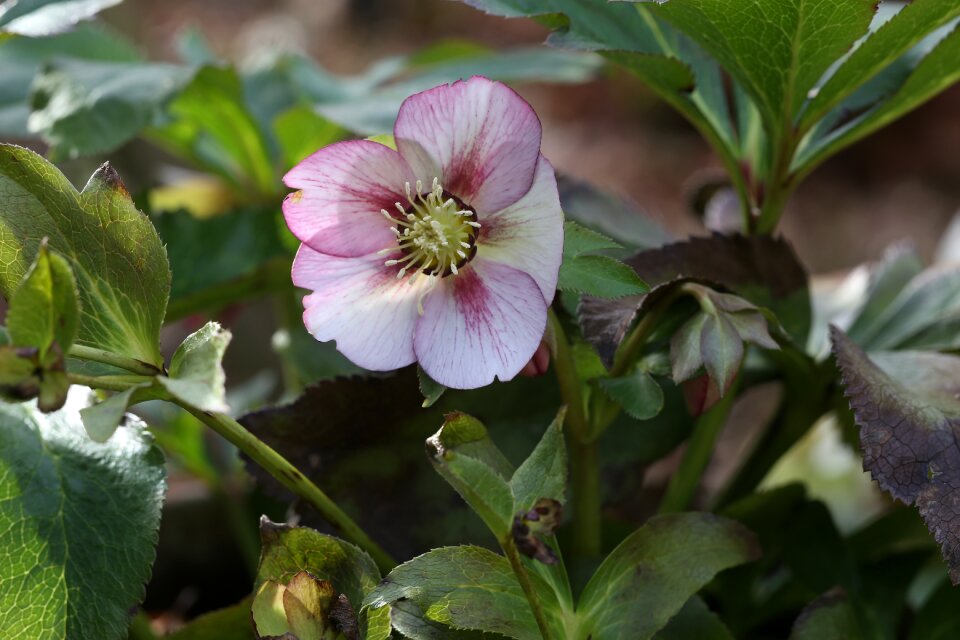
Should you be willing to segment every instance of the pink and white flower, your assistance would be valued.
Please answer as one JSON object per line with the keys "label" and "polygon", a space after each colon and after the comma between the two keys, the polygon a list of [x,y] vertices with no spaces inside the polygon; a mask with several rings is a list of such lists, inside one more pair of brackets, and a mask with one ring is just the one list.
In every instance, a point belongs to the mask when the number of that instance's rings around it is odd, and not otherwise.
{"label": "pink and white flower", "polygon": [[391,370],[417,362],[435,381],[452,388],[473,388],[514,377],[531,360],[544,334],[548,307],[554,297],[563,245],[563,220],[553,168],[540,153],[541,125],[531,106],[505,85],[479,76],[412,95],[401,106],[394,130],[396,149],[368,140],[346,141],[323,148],[292,169],[283,179],[294,191],[282,205],[288,226],[302,244],[293,265],[293,283],[314,292],[304,298],[304,325],[320,341],[336,340],[338,350],[359,366],[372,370]]}

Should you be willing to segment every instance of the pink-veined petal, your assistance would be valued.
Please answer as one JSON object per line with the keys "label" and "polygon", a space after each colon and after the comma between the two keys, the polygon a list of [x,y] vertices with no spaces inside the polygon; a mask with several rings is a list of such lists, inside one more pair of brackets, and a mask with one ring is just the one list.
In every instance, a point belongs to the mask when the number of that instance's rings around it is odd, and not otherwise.
{"label": "pink-veined petal", "polygon": [[416,180],[409,166],[397,152],[386,146],[372,141],[357,140],[337,143],[323,148],[304,160],[284,176],[286,186],[299,190],[288,195],[283,202],[283,211],[288,227],[295,236],[314,250],[335,256],[348,257],[362,256],[383,248],[395,241],[388,222],[381,214],[382,209],[393,211],[395,202],[405,203],[404,184]]}
{"label": "pink-veined petal", "polygon": [[468,80],[440,86],[409,97],[400,108],[394,131],[398,149],[421,179],[427,184],[435,177],[440,179],[445,189],[479,212],[497,211],[515,202],[527,192],[532,184],[539,154],[542,133],[540,122],[531,106],[506,85],[481,77],[474,77]]}
{"label": "pink-veined petal", "polygon": [[304,323],[307,329],[318,341],[336,340],[337,349],[354,363],[369,370],[382,371],[397,369],[414,362],[413,336],[418,315],[418,297],[422,296],[427,284],[427,278],[419,278],[414,284],[396,279],[396,268],[383,267],[384,257],[375,254],[356,258],[346,258],[324,255],[302,244],[294,261],[292,274],[294,285],[314,291],[304,298]]}
{"label": "pink-veined petal", "polygon": [[509,266],[475,258],[460,274],[441,279],[424,299],[424,315],[417,323],[414,340],[414,348],[420,365],[431,378],[448,387],[465,389],[481,387],[491,383],[496,378],[509,381],[530,361],[544,334],[547,317],[547,306],[536,283],[530,276]]}
{"label": "pink-veined petal", "polygon": [[549,162],[541,155],[533,184],[528,192],[519,200],[503,210],[481,217],[481,233],[478,245],[478,256],[508,265],[530,275],[537,283],[548,305],[553,299],[557,283],[559,269],[562,261],[564,216],[561,208],[554,171]]}

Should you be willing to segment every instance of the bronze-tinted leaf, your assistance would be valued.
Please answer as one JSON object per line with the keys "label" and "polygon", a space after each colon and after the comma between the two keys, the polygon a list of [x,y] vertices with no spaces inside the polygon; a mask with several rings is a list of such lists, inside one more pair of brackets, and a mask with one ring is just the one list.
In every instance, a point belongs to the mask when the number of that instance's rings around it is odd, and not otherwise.
{"label": "bronze-tinted leaf", "polygon": [[716,234],[709,237],[695,238],[637,254],[626,261],[651,288],[650,293],[613,300],[585,297],[579,308],[580,323],[585,337],[590,341],[607,364],[611,363],[615,352],[639,313],[648,308],[678,283],[693,281],[728,290],[758,306],[770,308],[777,316],[787,333],[800,345],[805,343],[811,321],[810,297],[807,288],[807,274],[790,245],[781,238]]}
{"label": "bronze-tinted leaf", "polygon": [[960,407],[960,357],[924,352],[879,352],[868,356],[841,331],[835,328],[831,331],[833,347],[845,391],[858,426],[865,467],[884,490],[905,503],[915,505],[938,543],[950,567],[951,578],[955,584],[960,583]]}

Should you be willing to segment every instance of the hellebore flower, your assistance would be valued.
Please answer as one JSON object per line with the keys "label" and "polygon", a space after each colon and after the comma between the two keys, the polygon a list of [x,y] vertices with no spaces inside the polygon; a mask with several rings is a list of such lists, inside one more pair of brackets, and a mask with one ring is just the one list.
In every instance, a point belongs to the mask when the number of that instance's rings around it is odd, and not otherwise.
{"label": "hellebore flower", "polygon": [[417,362],[435,381],[452,388],[473,388],[514,377],[531,360],[544,334],[548,307],[554,296],[562,253],[563,221],[553,168],[540,153],[541,125],[531,106],[505,85],[479,76],[412,95],[401,106],[394,130],[396,149],[370,140],[345,141],[325,147],[294,167],[283,179],[295,191],[285,198],[283,209],[288,226],[302,244],[293,265],[293,283],[314,292],[304,298],[304,325],[320,341],[336,340],[338,350],[355,363],[369,370],[391,370]]}

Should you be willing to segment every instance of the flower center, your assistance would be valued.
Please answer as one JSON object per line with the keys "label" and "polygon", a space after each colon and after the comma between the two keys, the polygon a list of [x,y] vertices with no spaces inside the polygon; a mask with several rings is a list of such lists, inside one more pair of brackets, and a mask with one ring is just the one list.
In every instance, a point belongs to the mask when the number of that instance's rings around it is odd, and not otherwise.
{"label": "flower center", "polygon": [[[395,203],[399,215],[381,209],[382,214],[395,225],[392,229],[397,238],[399,250],[404,254],[402,258],[390,259],[385,262],[386,266],[401,265],[397,278],[401,280],[408,271],[418,271],[428,275],[444,277],[458,274],[458,270],[470,261],[476,253],[476,240],[480,226],[476,213],[457,198],[444,190],[438,179],[434,178],[429,192],[424,193],[422,181],[417,180],[415,193],[409,182],[404,185],[408,204]],[[394,253],[397,249],[391,246],[380,253]]]}

